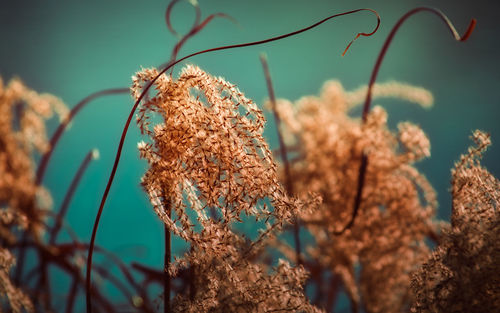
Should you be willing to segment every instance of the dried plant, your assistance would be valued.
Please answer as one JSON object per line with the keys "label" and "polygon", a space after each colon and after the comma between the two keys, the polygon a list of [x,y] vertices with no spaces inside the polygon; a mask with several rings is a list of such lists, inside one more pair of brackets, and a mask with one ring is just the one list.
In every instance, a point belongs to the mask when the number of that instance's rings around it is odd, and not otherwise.
{"label": "dried plant", "polygon": [[[367,10],[377,15],[377,25],[371,33],[358,33],[355,37],[374,35],[381,21],[374,10],[362,9],[334,15],[294,32],[258,41],[205,49],[177,59],[181,47],[216,17],[231,18],[219,12],[202,19],[199,7],[192,1],[196,14],[194,23],[172,50],[169,62],[159,68],[143,69],[134,76],[130,91],[135,101],[123,131],[114,163],[98,212],[89,244],[80,241],[64,222],[72,196],[95,151],[91,151],[85,156],[72,181],[58,211],[50,212],[50,194],[41,185],[47,165],[60,137],[72,119],[90,101],[101,96],[127,92],[128,88],[109,89],[93,93],[81,101],[68,113],[60,100],[53,96],[34,92],[15,79],[5,86],[0,78],[0,242],[0,311],[25,312],[42,311],[53,312],[63,305],[67,313],[74,312],[79,292],[86,292],[87,312],[155,312],[159,309],[148,290],[151,284],[159,284],[164,290],[156,300],[163,303],[163,312],[322,312],[332,309],[341,284],[350,298],[352,311],[380,312],[493,311],[500,305],[497,273],[499,269],[498,224],[499,183],[478,161],[489,143],[489,136],[481,132],[473,133],[477,145],[461,158],[452,172],[452,191],[453,201],[451,227],[432,220],[437,206],[435,191],[413,164],[430,155],[430,141],[419,126],[409,122],[399,123],[397,132],[387,127],[387,113],[379,106],[370,111],[371,98],[390,97],[430,107],[433,101],[431,94],[424,89],[396,82],[374,84],[384,56],[397,30],[409,16],[424,11],[435,14],[444,22],[456,40],[465,42],[475,25],[474,19],[461,37],[443,13],[432,8],[416,8],[403,15],[391,31],[377,60],[368,86],[348,93],[338,81],[326,81],[319,96],[305,96],[294,104],[286,100],[275,100],[268,70],[266,76],[279,133],[282,167],[277,164],[263,135],[265,120],[263,112],[234,85],[193,65],[186,65],[177,76],[173,75],[175,65],[198,54],[264,44],[299,34],[336,17]],[[116,172],[127,130],[134,115],[145,140],[138,144],[140,157],[149,164],[141,183],[165,229],[165,265],[160,271],[138,263],[127,264],[95,244],[98,223]],[[49,272],[52,267],[59,269],[69,280],[68,294],[62,301],[54,300]],[[186,241],[187,250],[172,261],[171,235]],[[49,141],[46,137],[45,123],[55,112],[62,120]],[[124,294],[125,304],[110,300],[104,292],[109,284]],[[92,263],[94,249],[119,270],[121,277],[101,263]],[[178,0],[172,0],[165,14],[168,29],[176,36],[170,15]],[[238,230],[242,223],[253,223],[259,234],[251,236]],[[287,228],[293,228],[295,248],[288,246],[282,236]],[[72,235],[70,240],[59,242],[58,235],[63,227]],[[351,111],[364,101],[361,118],[351,117]],[[27,250],[37,257],[34,265],[24,265]],[[305,286],[315,285],[315,298],[306,297]],[[301,243],[300,234],[311,233],[314,242]],[[438,245],[433,253],[426,243],[430,239]],[[87,262],[86,277],[82,272]]]}
{"label": "dried plant", "polygon": [[500,181],[479,164],[483,153],[491,143],[489,135],[480,131],[475,131],[472,137],[477,146],[469,148],[467,154],[462,155],[452,171],[452,193],[453,201],[451,221],[450,227],[444,231],[438,246],[431,256],[415,274],[412,281],[412,288],[416,296],[416,301],[412,308],[412,312],[495,312],[500,306],[500,283],[498,274],[500,270],[500,246],[498,240],[500,236],[500,216],[499,212],[500,198]]}
{"label": "dried plant", "polygon": [[18,232],[26,232],[39,241],[44,230],[45,213],[51,206],[51,198],[49,194],[43,187],[36,184],[33,166],[33,157],[36,152],[42,153],[48,149],[47,141],[45,135],[45,120],[51,117],[55,110],[61,117],[65,116],[65,107],[59,99],[49,94],[40,94],[28,88],[18,79],[14,79],[5,85],[0,77],[0,214],[0,239],[2,243],[0,250],[0,296],[6,296],[11,308],[14,312],[21,312],[23,308],[31,313],[34,308],[32,302],[21,289],[17,288],[10,278],[9,272],[15,263],[15,258],[7,248],[19,244]]}
{"label": "dried plant", "polygon": [[[249,257],[262,245],[264,240],[283,224],[289,222],[297,207],[295,203],[288,199],[278,181],[275,164],[267,144],[262,136],[265,121],[262,112],[235,86],[220,78],[216,78],[193,66],[186,66],[175,81],[163,73],[154,83],[156,94],[142,104],[137,119],[141,131],[151,137],[152,143],[139,143],[140,155],[148,161],[150,167],[142,179],[142,184],[149,195],[155,211],[164,222],[169,231],[190,243],[192,250],[168,269],[171,275],[176,275],[179,267],[194,267],[195,279],[190,282],[196,290],[190,295],[179,295],[174,301],[173,311],[249,312],[274,310],[291,311],[308,308],[312,310],[301,290],[305,277],[304,269],[290,267],[284,260],[272,274],[263,265],[251,264]],[[243,213],[256,219],[270,222],[255,241],[248,243],[233,230],[233,224],[240,221]],[[132,92],[136,99],[141,95],[143,85],[159,75],[155,68],[135,74]],[[161,116],[162,122],[154,126],[154,131],[149,130],[150,112],[156,112]],[[196,220],[190,219],[188,209],[196,213]],[[266,200],[270,201],[273,210],[267,208]],[[175,214],[175,219],[170,214],[170,206]]]}
{"label": "dried plant", "polygon": [[18,79],[14,79],[6,86],[0,78],[0,177],[0,203],[2,203],[2,222],[0,226],[0,237],[10,243],[16,242],[14,236],[10,230],[12,226],[19,226],[25,229],[29,229],[38,238],[43,228],[42,224],[44,217],[42,211],[50,208],[52,201],[47,191],[35,182],[35,175],[33,167],[33,158],[36,152],[43,153],[49,149],[46,136],[45,125],[45,120],[50,118],[55,111],[62,119],[66,114],[66,108],[59,99],[49,94],[39,94],[28,88]]}
{"label": "dried plant", "polygon": [[220,250],[225,250],[225,254],[215,254],[202,248],[191,249],[184,262],[189,261],[191,268],[192,287],[185,293],[179,293],[174,299],[172,308],[174,312],[324,312],[309,303],[303,289],[307,276],[306,270],[302,267],[292,267],[286,260],[280,259],[276,266],[269,266],[265,263],[256,262],[255,255],[260,251],[253,246],[254,242],[251,242],[229,231],[225,231],[223,242],[219,243]]}
{"label": "dried plant", "polygon": [[[22,308],[28,312],[33,312],[34,310],[33,304],[26,294],[20,289],[15,287],[10,278],[9,272],[11,268],[15,263],[15,259],[13,255],[6,249],[0,248],[0,297],[7,297],[9,305],[10,310],[15,313],[23,312]],[[0,311],[4,312],[1,307],[0,306]]]}
{"label": "dried plant", "polygon": [[[366,88],[353,92],[345,92],[338,81],[330,81],[324,84],[320,97],[302,97],[294,106],[287,100],[278,101],[278,112],[286,127],[283,132],[300,148],[290,170],[295,192],[302,197],[307,197],[310,192],[319,194],[324,199],[320,209],[300,215],[302,222],[314,236],[317,247],[309,247],[309,255],[341,278],[354,306],[358,307],[361,301],[368,312],[399,312],[408,306],[410,274],[427,255],[428,250],[424,242],[425,238],[437,230],[431,220],[436,206],[435,193],[425,178],[411,164],[430,154],[430,143],[420,127],[407,122],[398,124],[399,133],[393,133],[387,129],[387,114],[381,107],[377,107],[369,114],[365,124],[348,116],[348,111],[355,106]],[[432,97],[426,90],[392,82],[374,86],[374,96],[395,96],[429,106],[432,102]],[[350,208],[357,191],[351,186],[356,185],[358,177],[358,166],[362,153],[366,154],[369,160],[361,207],[355,224],[339,236],[335,236],[337,230],[343,227],[351,217]],[[359,285],[356,275],[356,270],[360,270]]]}
{"label": "dried plant", "polygon": [[[280,40],[304,32],[320,25],[334,18],[363,11],[369,11],[376,15],[377,19],[377,24],[374,30],[369,33],[358,33],[345,49],[344,54],[354,41],[361,36],[370,36],[376,32],[380,24],[380,18],[374,10],[368,9],[359,9],[333,15],[309,26],[290,33],[253,42],[218,47],[204,50],[192,53],[175,61],[173,60],[147,82],[145,82],[141,92],[137,91],[133,92],[136,99],[123,130],[113,166],[108,181],[107,185],[104,191],[93,228],[91,237],[87,262],[86,296],[87,312],[91,312],[92,308],[92,302],[90,292],[91,287],[92,259],[99,222],[106,202],[109,191],[113,182],[120,159],[124,141],[132,118],[141,101],[145,100],[147,102],[149,92],[151,87],[165,78],[164,73],[180,62],[197,55],[217,51],[265,44],[274,41]],[[190,237],[196,239],[200,239],[189,228],[191,227],[182,211],[183,203],[178,201],[174,205],[174,209],[177,209],[182,227],[182,232],[188,233],[181,233],[170,218],[171,212],[171,197],[177,197],[179,201],[179,192],[173,195],[158,193],[162,191],[163,186],[154,185],[153,181],[152,188],[146,190],[158,214],[165,223],[165,268],[170,268],[170,231],[189,241]],[[266,195],[265,192],[272,191],[267,196],[273,203],[273,215],[278,218],[278,221],[267,229],[270,231],[275,227],[280,225],[293,214],[283,208],[290,208],[283,193],[275,189],[275,186],[269,186],[267,190],[258,188],[255,190],[249,189],[249,194],[244,194],[241,200],[238,195],[234,198],[225,198],[229,205],[226,209],[223,204],[223,218],[237,218],[241,211],[248,213],[252,209],[259,197]],[[257,146],[244,146],[244,151],[239,153],[248,154],[250,151],[254,156],[261,153],[260,157],[266,162],[270,154],[265,148],[259,144],[259,138],[257,138]],[[164,278],[164,298],[165,300],[164,309],[165,313],[170,311],[170,276],[166,274]],[[258,122],[253,127],[245,118],[240,120],[244,132],[258,133],[261,127]],[[146,120],[144,112],[140,112],[139,123],[143,132],[151,134],[147,127],[147,122],[141,123]],[[144,144],[140,144],[139,147],[143,152],[143,156],[151,160],[155,160],[157,156],[149,155],[149,148]],[[204,207],[200,208],[194,208],[199,217],[199,222],[203,225],[207,219],[202,212]],[[208,205],[212,204],[218,204],[219,199],[208,197],[204,194],[202,200],[207,201]],[[208,102],[212,95],[209,89],[204,90]],[[183,146],[184,142],[178,142],[176,136],[182,136],[177,129],[177,135],[174,135],[174,141]],[[197,187],[202,189],[214,184],[210,181],[208,184],[205,180],[204,185]],[[249,110],[248,114],[257,113],[249,106],[250,102],[245,104]],[[178,151],[174,146],[174,154],[180,156],[183,150]],[[231,194],[235,185],[229,186],[229,192],[224,197]],[[241,209],[231,207],[235,204],[242,205]],[[170,182],[166,182],[165,187],[169,190]],[[227,98],[220,99],[227,105]],[[238,99],[240,96],[239,92],[235,93]],[[184,184],[183,187],[187,187],[189,191],[190,186]],[[172,57],[175,57],[177,51],[175,50]],[[233,92],[233,90],[224,90],[222,91]],[[179,131],[188,130],[185,127]],[[183,138],[188,141],[192,138]],[[256,176],[252,179],[259,179]],[[264,207],[263,211],[268,212]],[[221,85],[226,85],[223,81]],[[231,86],[226,86],[226,88],[231,88]],[[174,90],[174,94],[179,91]],[[228,102],[232,102],[231,97]],[[234,118],[230,114],[229,118]],[[158,129],[160,133],[161,125]],[[249,170],[245,167],[244,171]],[[260,194],[261,190],[265,193]]]}

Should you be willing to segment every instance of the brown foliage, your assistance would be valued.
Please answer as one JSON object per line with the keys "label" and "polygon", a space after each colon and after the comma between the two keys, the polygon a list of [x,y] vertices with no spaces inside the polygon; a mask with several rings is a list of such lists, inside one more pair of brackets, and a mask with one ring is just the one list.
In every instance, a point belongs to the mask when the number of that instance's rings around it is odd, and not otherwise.
{"label": "brown foliage", "polygon": [[452,171],[452,185],[453,207],[450,227],[445,230],[438,246],[431,256],[413,277],[412,288],[416,295],[416,301],[412,308],[412,312],[495,312],[500,306],[500,282],[498,273],[500,272],[500,247],[498,239],[500,238],[500,216],[499,212],[500,198],[500,181],[490,174],[480,163],[480,159],[483,153],[491,143],[489,135],[480,131],[475,131],[472,137],[477,146],[469,148],[467,154],[462,155]]}

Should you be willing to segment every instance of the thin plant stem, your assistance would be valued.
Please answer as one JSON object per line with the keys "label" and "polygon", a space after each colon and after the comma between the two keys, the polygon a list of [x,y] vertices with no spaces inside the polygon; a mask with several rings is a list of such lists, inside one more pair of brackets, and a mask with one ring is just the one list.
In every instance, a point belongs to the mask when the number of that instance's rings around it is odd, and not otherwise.
{"label": "thin plant stem", "polygon": [[81,163],[69,187],[56,217],[55,224],[50,233],[49,245],[53,245],[55,243],[58,233],[62,227],[62,223],[64,219],[68,209],[70,203],[83,175],[88,167],[88,166],[93,158],[94,160],[97,156],[97,150],[93,149],[87,153],[85,157]]}
{"label": "thin plant stem", "polygon": [[[171,277],[169,273],[170,262],[171,258],[171,236],[170,229],[164,224],[165,247],[164,264],[164,274],[163,272],[164,280],[163,282],[164,286],[164,313],[171,313],[170,292],[171,294]],[[171,213],[171,202],[167,199],[164,198],[164,206],[167,216],[170,217]]]}
{"label": "thin plant stem", "polygon": [[43,180],[46,170],[48,164],[60,138],[70,123],[76,115],[86,104],[99,97],[107,95],[111,95],[129,92],[129,88],[114,88],[112,89],[107,89],[96,92],[88,96],[83,99],[72,108],[68,115],[60,124],[50,139],[49,148],[42,157],[37,169],[36,178],[35,182],[38,187]]}
{"label": "thin plant stem", "polygon": [[[196,291],[196,283],[195,285],[196,279],[195,281],[196,275],[196,265],[192,263],[191,262],[189,269],[189,295],[191,300],[193,300],[195,299]],[[194,250],[192,246],[191,245],[191,254]]]}
{"label": "thin plant stem", "polygon": [[[208,23],[216,17],[223,17],[228,19],[236,23],[234,19],[226,14],[222,13],[218,13],[212,14],[207,17],[200,23],[201,15],[201,11],[197,2],[192,1],[188,1],[195,9],[195,19],[189,31],[185,35],[181,37],[179,33],[174,29],[171,23],[171,15],[173,7],[182,0],[174,0],[169,3],[165,14],[165,18],[167,27],[172,34],[179,37],[180,39],[174,47],[171,54],[170,60],[167,64],[174,62],[181,48],[185,43],[189,39],[205,28]],[[170,75],[171,77],[174,69],[173,65],[170,70]]]}
{"label": "thin plant stem", "polygon": [[[93,150],[89,151],[84,159],[81,163],[70,185],[56,217],[54,226],[50,232],[49,237],[49,245],[54,246],[58,233],[62,226],[62,222],[66,214],[73,195],[82,177],[90,162],[96,155],[96,151]],[[39,293],[42,293],[46,311],[52,311],[51,307],[50,282],[48,272],[48,266],[47,259],[40,253],[41,262],[40,267],[40,276],[36,289],[35,287],[36,299]]]}
{"label": "thin plant stem", "polygon": [[[278,138],[280,150],[280,155],[284,166],[285,186],[287,193],[291,196],[293,196],[293,187],[290,170],[290,166],[287,154],[287,148],[281,132],[281,120],[277,111],[276,99],[271,77],[266,55],[261,53],[260,58],[265,76],[269,96]],[[300,218],[295,214],[293,221],[293,233],[295,245],[296,261],[297,265],[302,265],[303,261],[301,255],[300,224]]]}
{"label": "thin plant stem", "polygon": [[[385,41],[376,61],[372,71],[364,104],[362,114],[362,124],[365,125],[370,109],[371,104],[373,87],[374,85],[383,60],[392,41],[396,33],[406,20],[413,15],[420,12],[429,12],[434,14],[443,21],[450,32],[456,41],[464,42],[471,36],[476,24],[476,19],[472,18],[466,30],[462,36],[458,32],[452,23],[444,13],[437,9],[428,7],[419,7],[409,11],[399,19],[392,29]],[[341,235],[348,229],[352,227],[357,216],[362,199],[363,186],[365,182],[366,170],[368,163],[368,157],[363,153],[360,164],[359,171],[357,189],[357,193],[354,201],[353,212],[350,221],[344,226],[342,230],[334,232],[335,235]]]}
{"label": "thin plant stem", "polygon": [[156,80],[170,68],[187,59],[198,55],[218,51],[260,45],[279,40],[296,35],[316,27],[331,19],[338,17],[355,13],[362,11],[369,11],[376,15],[377,19],[377,24],[374,30],[370,33],[358,33],[364,36],[370,36],[378,30],[380,23],[380,18],[377,12],[371,9],[358,9],[338,14],[332,15],[312,25],[290,33],[254,42],[231,45],[223,46],[200,51],[185,56],[168,65],[154,78],[144,87],[143,91],[134,104],[126,121],[121,135],[112,169],[98,209],[92,231],[90,244],[88,253],[86,273],[86,301],[87,313],[92,313],[90,288],[91,284],[91,273],[93,250],[97,233],[98,226],[103,209],[117,170],[127,132],[132,119],[139,104]]}
{"label": "thin plant stem", "polygon": [[68,300],[67,300],[65,313],[72,313],[73,311],[75,300],[76,297],[78,292],[78,280],[75,278],[72,283],[71,288],[68,295]]}

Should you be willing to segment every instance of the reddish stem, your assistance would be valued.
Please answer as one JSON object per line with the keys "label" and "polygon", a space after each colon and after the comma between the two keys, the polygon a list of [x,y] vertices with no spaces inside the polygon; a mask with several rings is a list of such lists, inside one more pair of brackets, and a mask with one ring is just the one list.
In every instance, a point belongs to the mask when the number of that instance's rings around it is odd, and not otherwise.
{"label": "reddish stem", "polygon": [[[164,224],[165,247],[164,264],[164,271],[163,275],[164,281],[163,280],[164,290],[164,313],[171,313],[171,303],[170,299],[171,287],[171,277],[168,270],[170,266],[171,254],[171,234],[169,228]],[[170,218],[171,212],[171,203],[168,199],[164,197],[163,201],[165,210],[168,217]]]}
{"label": "reddish stem", "polygon": [[476,19],[471,19],[467,29],[461,37],[454,26],[445,14],[438,9],[427,7],[419,7],[409,11],[399,19],[392,29],[385,42],[379,54],[372,72],[368,86],[367,94],[363,108],[362,119],[364,124],[366,122],[367,116],[370,110],[372,95],[372,90],[376,80],[380,67],[390,45],[395,35],[403,23],[411,16],[419,12],[426,11],[437,15],[445,24],[445,25],[449,30],[456,41],[466,41],[470,36],[476,24]]}
{"label": "reddish stem", "polygon": [[72,313],[73,311],[75,299],[77,295],[78,291],[78,281],[75,277],[72,284],[68,295],[68,299],[67,301],[65,313]]}
{"label": "reddish stem", "polygon": [[55,224],[53,228],[50,233],[49,245],[53,245],[55,243],[58,233],[60,230],[64,219],[68,209],[70,203],[75,191],[78,186],[80,181],[90,162],[94,157],[96,151],[92,150],[87,153],[87,154],[81,163],[70,185],[60,208],[56,217]]}
{"label": "reddish stem", "polygon": [[[291,196],[293,196],[293,186],[291,177],[289,161],[287,155],[287,150],[281,131],[281,120],[278,114],[276,104],[276,99],[271,77],[267,61],[267,58],[263,53],[260,57],[264,72],[270,100],[278,138],[281,158],[284,165],[285,186],[287,193]],[[301,257],[300,225],[299,217],[295,216],[293,223],[293,233],[295,245],[296,262],[299,266],[304,263]]]}
{"label": "reddish stem", "polygon": [[[476,24],[476,20],[473,18],[470,22],[467,29],[461,37],[454,26],[445,14],[438,9],[426,7],[419,7],[411,10],[401,17],[392,29],[385,42],[379,54],[372,71],[364,104],[362,114],[362,121],[363,125],[366,124],[367,117],[370,110],[373,89],[380,67],[390,45],[396,33],[404,22],[411,16],[419,12],[426,11],[437,15],[445,24],[456,41],[466,41],[470,36]],[[354,209],[350,220],[342,230],[334,232],[335,235],[340,235],[342,234],[353,225],[358,213],[362,198],[362,193],[365,181],[366,171],[368,160],[367,156],[363,153],[359,169],[357,192],[354,202]]]}
{"label": "reddish stem", "polygon": [[60,138],[67,127],[74,117],[86,104],[95,99],[102,96],[129,92],[129,88],[116,88],[112,89],[108,89],[96,92],[88,96],[82,100],[73,108],[65,119],[61,123],[51,138],[49,148],[42,157],[37,170],[35,183],[38,187],[43,180],[46,170],[46,168],[54,150]]}

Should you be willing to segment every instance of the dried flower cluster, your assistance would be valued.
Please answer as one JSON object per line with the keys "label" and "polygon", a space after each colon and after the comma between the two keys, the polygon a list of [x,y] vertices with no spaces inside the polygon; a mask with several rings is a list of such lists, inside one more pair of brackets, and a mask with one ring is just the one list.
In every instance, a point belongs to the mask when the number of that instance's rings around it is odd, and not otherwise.
{"label": "dried flower cluster", "polygon": [[10,230],[13,225],[28,228],[36,234],[41,231],[41,212],[35,208],[46,209],[50,207],[51,200],[49,194],[40,186],[36,186],[33,167],[33,157],[35,152],[44,153],[48,147],[45,128],[45,120],[51,117],[55,111],[61,117],[65,116],[66,108],[59,99],[49,94],[39,94],[29,89],[19,79],[14,79],[6,86],[0,78],[0,198],[1,210],[0,237],[10,243],[15,242],[15,237]]}
{"label": "dried flower cluster", "polygon": [[[25,295],[23,291],[15,287],[13,283],[11,282],[9,273],[11,268],[15,263],[15,259],[13,255],[6,249],[0,247],[0,296],[6,297],[9,303],[9,307],[14,313],[23,312],[23,308],[28,312],[33,312],[34,308],[32,303],[30,299]],[[2,312],[2,308],[0,306],[0,312]]]}
{"label": "dried flower cluster", "polygon": [[0,77],[0,239],[2,243],[0,250],[0,296],[6,296],[11,309],[15,312],[21,312],[23,308],[28,311],[33,311],[33,305],[26,295],[10,281],[9,272],[15,262],[15,258],[7,248],[18,243],[18,230],[30,232],[34,237],[39,239],[44,229],[43,223],[44,215],[42,210],[50,208],[51,199],[49,193],[42,187],[36,184],[33,166],[33,158],[35,152],[43,153],[48,147],[45,129],[45,120],[51,117],[55,111],[62,117],[66,112],[65,107],[59,99],[49,94],[39,94],[28,88],[18,79],[13,79],[6,86]]}
{"label": "dried flower cluster", "polygon": [[[461,37],[446,16],[436,9],[422,7],[413,9],[401,17],[386,40],[373,71],[369,86],[347,93],[338,81],[326,81],[320,96],[306,96],[293,104],[286,99],[276,102],[267,63],[263,62],[279,133],[280,151],[285,168],[279,168],[263,136],[265,119],[262,111],[235,86],[192,65],[183,68],[177,78],[172,78],[173,68],[141,70],[133,78],[131,93],[136,102],[124,128],[113,167],[98,211],[89,245],[73,236],[64,243],[58,239],[73,193],[95,152],[89,152],[76,172],[57,214],[50,213],[51,196],[40,184],[51,153],[69,122],[86,103],[100,96],[127,92],[128,88],[109,89],[93,93],[78,103],[68,114],[62,102],[52,95],[35,93],[15,78],[6,86],[0,77],[0,312],[57,312],[63,301],[66,313],[74,312],[80,292],[86,291],[87,312],[156,312],[155,302],[148,293],[151,283],[160,284],[163,289],[164,312],[321,312],[332,309],[341,283],[350,300],[352,312],[436,312],[493,312],[500,307],[499,182],[479,163],[482,154],[490,143],[490,136],[477,130],[472,137],[478,146],[469,149],[452,170],[452,191],[453,201],[451,225],[432,221],[437,206],[435,193],[427,180],[413,165],[430,154],[430,143],[421,128],[409,122],[399,123],[397,133],[387,127],[387,113],[380,107],[364,108],[362,120],[351,117],[349,112],[366,98],[389,97],[416,103],[425,108],[432,106],[433,96],[424,89],[396,82],[372,86],[394,34],[407,18],[418,12],[427,11],[440,17],[457,41],[466,41],[475,26],[474,18]],[[165,225],[165,265],[160,271],[138,263],[128,264],[95,244],[100,217],[114,179],[128,127],[138,106],[137,123],[146,140],[138,144],[140,156],[149,164],[141,183],[156,213]],[[216,17],[230,17],[217,12],[203,19],[196,1],[190,1],[196,12],[195,22],[183,37],[171,25],[171,11],[178,1],[172,0],[165,13],[167,28],[180,39],[173,49],[169,65],[174,65],[196,55],[210,52],[264,44],[304,32],[333,18],[361,11],[369,11],[377,16],[377,25],[371,33],[358,33],[355,38],[374,35],[380,24],[378,13],[370,9],[361,9],[333,15],[310,26],[290,33],[258,41],[207,49],[176,59],[181,47]],[[64,298],[55,295],[50,272],[55,268],[64,274],[70,288]],[[183,255],[171,256],[171,234],[187,242],[188,248]],[[45,124],[55,113],[63,120],[48,143]],[[108,299],[103,291],[111,286],[123,294],[125,303]],[[237,227],[255,220],[256,236],[241,233]],[[295,250],[287,245],[285,226],[294,228]],[[93,250],[114,266],[92,261]],[[309,300],[303,286],[314,286],[315,300]],[[307,232],[313,237],[304,246],[299,238]],[[33,166],[38,154],[43,155],[36,175]],[[425,242],[430,239],[438,245],[432,253]],[[25,267],[26,254],[34,258]],[[276,247],[285,258],[277,258]],[[86,261],[86,278],[81,274]],[[10,273],[18,258],[15,274]],[[88,249],[87,260],[81,253]]]}
{"label": "dried flower cluster", "polygon": [[[278,112],[286,127],[283,131],[287,137],[288,144],[297,152],[291,168],[293,188],[300,196],[305,197],[307,192],[317,193],[324,199],[321,208],[310,213],[301,213],[302,222],[314,236],[317,246],[308,250],[311,257],[340,277],[355,309],[361,304],[367,312],[400,312],[409,306],[411,300],[410,275],[428,254],[428,249],[424,243],[427,236],[436,230],[431,220],[436,207],[435,193],[424,176],[413,167],[412,163],[430,155],[430,147],[428,139],[419,127],[407,122],[398,124],[399,131],[396,135],[387,129],[387,113],[380,107],[374,107],[364,124],[348,116],[348,111],[361,101],[366,92],[366,87],[353,92],[345,92],[339,82],[329,81],[324,86],[320,97],[311,96],[302,98],[294,106],[287,100],[278,101]],[[416,102],[424,106],[432,105],[432,97],[426,90],[396,83],[390,83],[375,86],[374,96],[391,96]],[[339,236],[334,235],[351,219],[362,152],[367,155],[368,163],[360,210],[354,225]]]}
{"label": "dried flower cluster", "polygon": [[500,267],[500,245],[498,240],[500,236],[500,181],[490,174],[480,163],[480,158],[487,147],[491,144],[489,135],[480,131],[475,131],[472,137],[477,147],[471,147],[466,155],[462,155],[452,171],[452,189],[453,203],[451,221],[451,227],[445,231],[436,250],[415,275],[412,283],[412,287],[416,295],[416,300],[412,312],[496,312],[500,306],[500,281],[499,277]]}
{"label": "dried flower cluster", "polygon": [[259,250],[252,246],[253,243],[229,231],[224,234],[224,244],[227,250],[223,255],[211,253],[202,248],[192,249],[187,257],[190,263],[193,277],[192,285],[189,292],[184,294],[180,293],[174,300],[173,312],[311,312],[323,312],[309,304],[304,292],[303,287],[307,274],[302,266],[295,268],[291,267],[287,261],[280,259],[276,267],[272,267],[261,261],[256,257]]}
{"label": "dried flower cluster", "polygon": [[[288,199],[278,181],[276,167],[267,144],[262,136],[265,121],[262,112],[233,85],[220,78],[216,78],[193,66],[186,66],[175,80],[163,74],[154,84],[157,93],[143,103],[138,115],[138,123],[141,131],[151,137],[152,143],[139,143],[140,155],[148,161],[150,167],[142,179],[142,183],[151,200],[156,212],[170,231],[191,244],[191,250],[168,269],[175,276],[180,268],[190,267],[196,273],[193,284],[196,291],[190,295],[178,295],[174,301],[174,311],[247,312],[314,310],[307,302],[302,291],[302,284],[305,280],[306,274],[302,268],[292,268],[283,260],[273,272],[263,265],[252,264],[250,257],[265,244],[265,240],[291,218],[299,203]],[[232,224],[241,220],[242,212],[259,220],[271,222],[253,242],[248,242],[233,230]],[[144,85],[159,75],[155,69],[140,71],[133,79],[132,94],[138,99]],[[150,112],[157,112],[163,121],[149,130]],[[266,201],[270,202],[272,209],[267,206]],[[175,214],[171,217],[170,206]]]}

